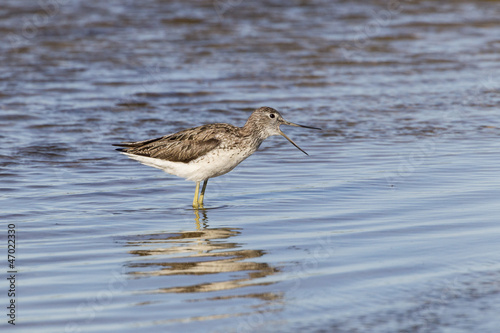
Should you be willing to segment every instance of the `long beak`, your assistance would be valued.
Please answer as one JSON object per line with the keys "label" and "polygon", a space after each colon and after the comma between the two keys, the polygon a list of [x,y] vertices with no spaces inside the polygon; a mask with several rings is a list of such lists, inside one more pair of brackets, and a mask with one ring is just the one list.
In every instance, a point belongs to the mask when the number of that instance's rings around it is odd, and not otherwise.
{"label": "long beak", "polygon": [[287,121],[283,121],[282,124],[282,125],[286,125],[298,127],[307,128],[312,129],[321,130],[321,128],[319,128],[308,126],[292,123]]}
{"label": "long beak", "polygon": [[[320,130],[322,129],[318,128],[302,125],[297,124],[286,121],[283,121],[282,125],[289,125],[291,126],[300,127],[312,129]],[[284,137],[297,148],[305,154],[309,156],[306,152],[302,149],[292,140],[279,129],[279,133]]]}

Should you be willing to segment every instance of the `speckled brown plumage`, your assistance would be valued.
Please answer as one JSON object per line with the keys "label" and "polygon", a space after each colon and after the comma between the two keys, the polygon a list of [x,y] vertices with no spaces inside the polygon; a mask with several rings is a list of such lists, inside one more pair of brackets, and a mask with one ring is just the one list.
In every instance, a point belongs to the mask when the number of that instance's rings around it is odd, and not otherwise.
{"label": "speckled brown plumage", "polygon": [[204,155],[215,148],[226,149],[232,149],[242,145],[241,144],[255,146],[256,150],[267,137],[265,129],[265,124],[258,120],[266,113],[271,113],[280,114],[275,110],[268,107],[261,107],[258,113],[254,112],[243,127],[238,127],[224,123],[220,123],[210,124],[183,130],[179,132],[161,137],[137,142],[125,142],[115,145],[125,147],[117,150],[132,154],[176,162],[180,162],[187,163]]}
{"label": "speckled brown plumage", "polygon": [[184,130],[180,132],[149,140],[118,144],[126,148],[117,150],[128,153],[176,162],[187,163],[201,156],[214,149],[221,144],[221,140],[216,138],[222,131],[228,135],[233,135],[238,136],[238,129],[232,125],[224,124],[210,124]]}

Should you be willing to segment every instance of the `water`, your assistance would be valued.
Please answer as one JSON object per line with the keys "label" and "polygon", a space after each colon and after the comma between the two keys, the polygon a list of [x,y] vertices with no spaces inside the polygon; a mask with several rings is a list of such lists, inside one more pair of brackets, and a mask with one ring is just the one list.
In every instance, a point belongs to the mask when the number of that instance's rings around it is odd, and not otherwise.
{"label": "water", "polygon": [[[49,332],[256,332],[496,332],[498,327],[500,181],[498,175],[499,133],[500,8],[496,1],[459,1],[448,3],[425,1],[336,1],[261,1],[254,3],[239,1],[83,1],[37,2],[8,0],[0,7],[0,103],[0,188],[2,244],[6,244],[8,223],[16,224],[17,304],[15,329],[6,322],[7,284],[2,282],[2,330]],[[196,212],[190,207],[195,184],[138,164],[114,151],[111,143],[151,138],[205,123],[226,122],[242,126],[252,110],[263,105],[275,107],[290,121],[324,128],[321,132],[295,128],[282,129],[311,155],[307,157],[282,138],[272,136],[257,153],[229,174],[210,180],[205,201],[208,210]]]}

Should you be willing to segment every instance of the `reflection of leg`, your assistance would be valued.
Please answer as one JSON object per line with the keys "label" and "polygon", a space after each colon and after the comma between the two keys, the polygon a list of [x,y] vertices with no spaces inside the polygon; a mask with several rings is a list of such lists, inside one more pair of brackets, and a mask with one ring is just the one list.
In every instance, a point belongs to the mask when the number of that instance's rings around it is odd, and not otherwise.
{"label": "reflection of leg", "polygon": [[200,221],[199,211],[198,210],[194,210],[195,215],[196,229],[197,231],[201,230]]}
{"label": "reflection of leg", "polygon": [[195,193],[193,201],[193,207],[196,209],[200,208],[199,207],[199,202],[198,198],[199,194],[200,181],[196,182],[196,186]]}
{"label": "reflection of leg", "polygon": [[[206,210],[201,207],[201,209],[194,209],[195,219],[196,230],[201,231],[199,230],[206,229],[208,226],[208,222],[207,224],[208,218],[206,212]],[[201,218],[200,220],[200,211],[202,215]]]}
{"label": "reflection of leg", "polygon": [[203,206],[203,204],[204,196],[208,181],[208,179],[206,179],[203,184],[203,185],[200,197],[199,198],[199,205],[202,206]]}

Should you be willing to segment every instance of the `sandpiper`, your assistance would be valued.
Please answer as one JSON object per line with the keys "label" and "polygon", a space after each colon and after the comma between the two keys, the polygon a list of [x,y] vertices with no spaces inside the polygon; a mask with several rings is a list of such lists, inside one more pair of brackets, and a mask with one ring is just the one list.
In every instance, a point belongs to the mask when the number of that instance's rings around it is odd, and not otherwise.
{"label": "sandpiper", "polygon": [[[184,130],[158,138],[135,142],[123,142],[114,146],[126,147],[116,149],[129,157],[146,165],[160,169],[168,173],[196,182],[196,188],[193,203],[195,209],[203,208],[203,201],[208,179],[223,175],[234,169],[240,163],[255,152],[266,138],[273,135],[282,135],[297,148],[307,155],[309,155],[280,130],[280,125],[287,125],[321,130],[318,128],[301,125],[286,121],[277,110],[269,107],[260,107],[252,113],[243,127],[238,127],[224,123],[214,123]],[[200,195],[200,181],[204,181]]]}

